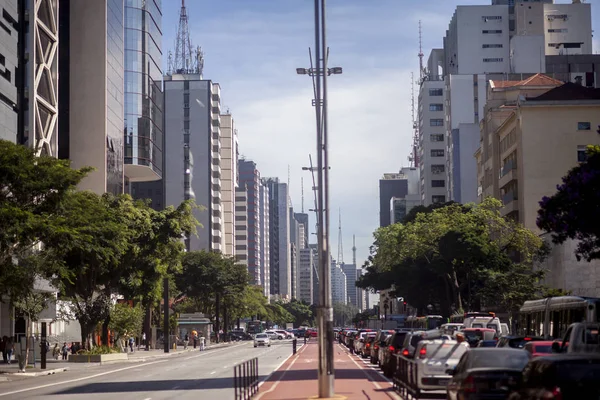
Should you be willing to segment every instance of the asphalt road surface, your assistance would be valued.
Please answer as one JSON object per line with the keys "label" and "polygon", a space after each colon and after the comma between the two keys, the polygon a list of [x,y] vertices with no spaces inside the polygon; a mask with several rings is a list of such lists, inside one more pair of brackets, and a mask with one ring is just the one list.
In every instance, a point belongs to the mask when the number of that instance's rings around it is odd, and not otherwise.
{"label": "asphalt road surface", "polygon": [[107,399],[130,400],[202,399],[234,399],[233,366],[241,362],[255,357],[259,358],[259,380],[264,379],[292,354],[292,344],[290,340],[274,341],[271,347],[253,348],[252,341],[203,352],[193,352],[142,363],[124,363],[75,369],[55,375],[16,379],[9,382],[0,382],[0,400],[17,399],[21,400],[32,399],[75,400],[96,400]]}

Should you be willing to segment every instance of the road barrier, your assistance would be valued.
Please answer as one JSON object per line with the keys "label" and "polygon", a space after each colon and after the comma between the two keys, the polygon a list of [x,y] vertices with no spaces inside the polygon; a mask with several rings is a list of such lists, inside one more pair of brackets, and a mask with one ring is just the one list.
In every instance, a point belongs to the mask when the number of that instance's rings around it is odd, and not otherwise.
{"label": "road barrier", "polygon": [[295,337],[292,342],[293,352],[293,354],[296,354],[297,350],[297,340]]}
{"label": "road barrier", "polygon": [[258,375],[258,358],[254,358],[234,366],[234,380],[235,400],[248,400],[258,393],[259,376]]}
{"label": "road barrier", "polygon": [[397,368],[393,373],[393,385],[397,392],[406,399],[418,399],[421,395],[421,391],[418,384],[418,363],[399,354],[394,354],[397,360],[396,364]]}

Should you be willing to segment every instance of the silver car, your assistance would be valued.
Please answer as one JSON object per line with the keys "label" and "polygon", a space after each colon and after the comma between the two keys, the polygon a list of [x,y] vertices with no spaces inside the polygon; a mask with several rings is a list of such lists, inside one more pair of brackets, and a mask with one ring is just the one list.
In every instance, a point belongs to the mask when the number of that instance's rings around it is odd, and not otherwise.
{"label": "silver car", "polygon": [[265,333],[259,333],[255,335],[254,342],[254,346],[255,348],[259,346],[265,346],[270,347],[271,345],[269,335]]}

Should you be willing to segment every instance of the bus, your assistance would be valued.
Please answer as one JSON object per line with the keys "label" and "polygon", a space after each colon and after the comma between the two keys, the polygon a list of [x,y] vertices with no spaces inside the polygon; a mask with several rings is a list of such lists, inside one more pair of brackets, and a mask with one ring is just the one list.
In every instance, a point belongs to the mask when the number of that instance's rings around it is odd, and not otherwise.
{"label": "bus", "polygon": [[530,336],[540,336],[546,338],[562,338],[569,325],[578,322],[600,322],[600,298],[572,296],[560,296],[526,301],[520,309],[519,314],[519,319],[518,332],[523,335]]}
{"label": "bus", "polygon": [[452,315],[449,319],[451,323],[459,323],[464,324],[467,319],[472,318],[493,318],[497,315],[493,312],[466,312],[462,314],[456,314]]}
{"label": "bus", "polygon": [[410,328],[417,329],[429,330],[438,329],[442,324],[448,321],[440,315],[428,315],[419,317],[413,316],[408,317],[405,322],[405,326]]}
{"label": "bus", "polygon": [[246,323],[247,328],[246,332],[253,335],[255,334],[264,332],[266,325],[267,324],[263,321],[253,320],[255,321],[250,321]]}

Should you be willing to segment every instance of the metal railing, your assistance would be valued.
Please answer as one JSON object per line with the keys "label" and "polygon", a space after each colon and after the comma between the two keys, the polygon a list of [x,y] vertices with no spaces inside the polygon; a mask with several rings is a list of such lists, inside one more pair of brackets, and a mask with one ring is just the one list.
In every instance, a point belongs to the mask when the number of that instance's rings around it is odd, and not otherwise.
{"label": "metal railing", "polygon": [[421,396],[421,391],[418,384],[418,363],[399,354],[392,355],[397,358],[396,369],[393,373],[393,385],[395,390],[403,397],[407,399],[417,399]]}
{"label": "metal railing", "polygon": [[258,393],[259,376],[258,375],[258,358],[253,358],[234,366],[234,382],[235,400],[249,400]]}

